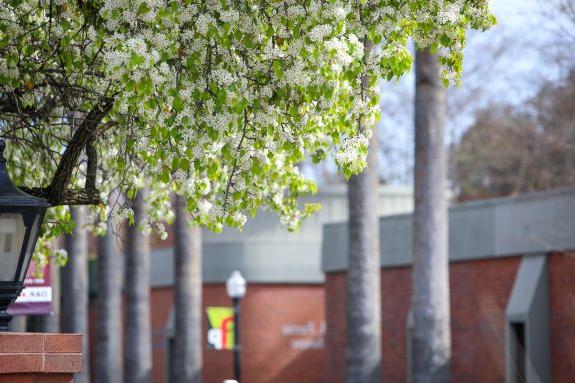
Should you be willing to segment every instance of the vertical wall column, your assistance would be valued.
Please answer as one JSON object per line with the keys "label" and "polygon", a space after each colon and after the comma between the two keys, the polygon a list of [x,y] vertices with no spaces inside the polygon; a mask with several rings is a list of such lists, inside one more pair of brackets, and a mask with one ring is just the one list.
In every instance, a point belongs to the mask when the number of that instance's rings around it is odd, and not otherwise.
{"label": "vertical wall column", "polygon": [[523,257],[515,280],[511,297],[506,310],[506,359],[507,383],[528,383],[551,382],[551,376],[549,314],[549,296],[547,262],[545,254]]}

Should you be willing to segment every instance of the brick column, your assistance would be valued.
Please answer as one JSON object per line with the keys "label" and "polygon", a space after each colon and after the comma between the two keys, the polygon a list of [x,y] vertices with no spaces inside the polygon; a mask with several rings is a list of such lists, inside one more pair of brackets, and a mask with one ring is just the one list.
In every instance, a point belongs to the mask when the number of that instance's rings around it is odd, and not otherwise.
{"label": "brick column", "polygon": [[0,333],[0,382],[21,383],[72,383],[74,374],[82,371],[82,335],[76,334],[49,334],[27,333]]}

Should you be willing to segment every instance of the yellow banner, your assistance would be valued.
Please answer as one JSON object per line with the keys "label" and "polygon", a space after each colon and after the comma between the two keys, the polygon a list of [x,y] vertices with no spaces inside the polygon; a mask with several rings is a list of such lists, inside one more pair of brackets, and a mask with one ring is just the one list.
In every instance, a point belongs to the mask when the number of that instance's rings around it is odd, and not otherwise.
{"label": "yellow banner", "polygon": [[225,307],[207,307],[206,311],[208,319],[209,327],[207,337],[209,347],[218,350],[231,350],[235,347],[234,332],[234,321],[233,308]]}

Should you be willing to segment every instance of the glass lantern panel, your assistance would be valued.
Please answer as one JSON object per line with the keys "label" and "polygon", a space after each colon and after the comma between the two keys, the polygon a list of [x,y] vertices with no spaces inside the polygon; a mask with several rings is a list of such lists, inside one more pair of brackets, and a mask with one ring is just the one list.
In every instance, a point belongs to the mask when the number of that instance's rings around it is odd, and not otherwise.
{"label": "glass lantern panel", "polygon": [[26,214],[35,214],[33,217],[33,221],[27,247],[26,250],[22,269],[19,274],[17,280],[23,281],[25,276],[26,275],[30,260],[34,251],[40,227],[42,222],[40,221],[43,219],[43,215],[36,212],[32,213],[30,212]]}
{"label": "glass lantern panel", "polygon": [[19,260],[26,229],[22,215],[18,213],[0,213],[0,281],[9,281],[14,280]]}

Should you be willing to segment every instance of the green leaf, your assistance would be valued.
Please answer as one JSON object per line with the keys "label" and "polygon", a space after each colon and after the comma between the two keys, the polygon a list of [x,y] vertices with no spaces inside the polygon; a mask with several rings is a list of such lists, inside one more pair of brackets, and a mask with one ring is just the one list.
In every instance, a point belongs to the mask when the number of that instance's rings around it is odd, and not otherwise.
{"label": "green leaf", "polygon": [[274,60],[272,64],[272,68],[275,76],[280,79],[281,79],[284,77],[284,73],[280,62],[279,60]]}
{"label": "green leaf", "polygon": [[142,56],[135,53],[134,52],[131,56],[130,61],[130,65],[133,67],[139,66],[145,62],[145,58]]}
{"label": "green leaf", "polygon": [[182,99],[181,99],[179,95],[178,95],[174,97],[172,105],[172,109],[176,112],[181,112],[184,108],[184,103]]}

